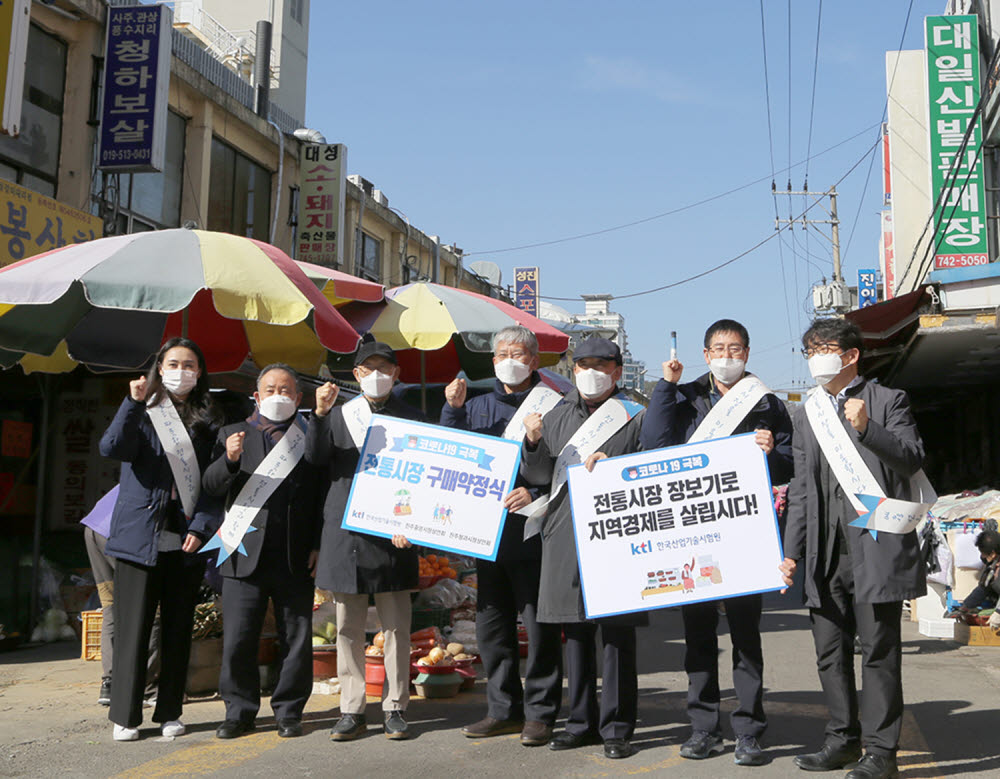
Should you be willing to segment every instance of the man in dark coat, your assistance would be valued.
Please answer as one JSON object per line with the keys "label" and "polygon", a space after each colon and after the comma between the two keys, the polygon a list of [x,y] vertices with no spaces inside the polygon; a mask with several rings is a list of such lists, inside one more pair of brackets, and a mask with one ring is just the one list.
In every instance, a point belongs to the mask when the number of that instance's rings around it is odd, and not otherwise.
{"label": "man in dark coat", "polygon": [[[495,561],[477,560],[477,600],[476,623],[477,640],[487,679],[487,717],[462,729],[463,735],[474,739],[518,732],[525,747],[548,744],[561,703],[562,661],[561,632],[558,625],[536,621],[541,559],[541,539],[537,536],[524,540],[525,515],[517,513],[539,496],[542,488],[529,486],[519,477],[514,489],[503,501],[508,513]],[[494,363],[497,379],[492,392],[466,400],[466,380],[458,378],[445,388],[446,401],[439,420],[442,425],[488,435],[522,438],[524,430],[507,431],[513,416],[534,391],[536,399],[548,395],[550,400],[558,400],[558,394],[539,383],[537,338],[525,327],[515,326],[499,331],[493,338]],[[528,655],[523,689],[521,685],[517,619],[520,612],[528,635]]]}
{"label": "man in dark coat", "polygon": [[[810,610],[819,674],[830,713],[824,745],[819,752],[795,757],[798,767],[811,771],[840,769],[860,759],[863,742],[866,755],[847,775],[850,779],[880,779],[897,776],[896,755],[903,713],[901,673],[901,602],[926,593],[925,576],[915,531],[902,534],[878,531],[877,539],[865,529],[848,525],[858,516],[825,457],[803,406],[796,410],[793,446],[795,475],[789,489],[783,573],[789,585],[797,568],[803,567],[805,601]],[[909,481],[920,469],[925,454],[905,393],[866,380],[857,373],[863,345],[860,329],[844,319],[815,320],[802,339],[810,370],[818,385],[817,400],[836,406],[836,414],[863,461],[887,498],[917,500]],[[860,639],[862,650],[862,694],[859,707],[853,651],[855,633]]]}
{"label": "man in dark coat", "polygon": [[[725,318],[712,324],[705,333],[703,357],[711,370],[694,381],[678,386],[683,367],[675,358],[663,364],[664,378],[655,386],[642,427],[642,448],[646,450],[687,443],[712,409],[746,375],[745,366],[749,356],[749,333],[741,323]],[[681,605],[686,644],[685,667],[688,677],[687,710],[693,733],[679,751],[684,758],[702,759],[723,751],[720,722],[720,697],[718,665],[718,613],[717,600]],[[763,704],[763,659],[760,630],[762,595],[755,594],[723,599],[733,647],[733,677],[738,703],[730,718],[736,742],[735,762],[740,765],[761,765],[767,761],[758,741],[767,727]],[[766,455],[772,484],[785,484],[792,476],[792,422],[782,402],[772,394],[765,394],[727,435],[755,432],[755,440]]]}
{"label": "man in dark coat", "polygon": [[[645,614],[630,614],[590,621],[585,616],[570,505],[566,485],[553,484],[553,493],[542,526],[542,561],[537,620],[562,625],[566,638],[566,669],[569,686],[570,710],[565,730],[550,741],[550,749],[562,750],[603,742],[605,755],[611,759],[626,758],[635,753],[630,743],[637,716],[636,626],[648,623]],[[576,387],[544,419],[537,414],[526,417],[521,472],[531,484],[551,483],[559,456],[574,434],[594,415],[606,415],[605,404],[621,402],[615,397],[623,369],[620,348],[610,341],[593,336],[582,343],[573,355]],[[642,411],[633,415],[629,410],[628,421],[618,427],[607,425],[608,435],[597,443],[597,451],[585,453],[587,466],[592,468],[595,457],[629,454],[638,450]],[[597,693],[597,663],[595,637],[599,626],[603,645],[603,689],[598,710]]]}
{"label": "man in dark coat", "polygon": [[336,604],[338,680],[341,686],[341,716],[331,732],[332,741],[353,740],[368,730],[365,714],[365,634],[369,595],[373,595],[384,637],[384,661],[388,692],[383,702],[385,736],[394,740],[409,738],[408,726],[403,715],[409,700],[411,593],[418,585],[418,555],[403,535],[390,540],[342,528],[342,520],[371,413],[420,420],[421,415],[394,396],[391,389],[400,372],[394,351],[384,343],[369,341],[361,344],[355,357],[354,375],[364,394],[344,405],[334,408],[339,389],[330,382],[317,389],[315,411],[309,422],[305,460],[322,468],[325,487],[324,521],[316,579],[317,586],[333,593]]}
{"label": "man in dark coat", "polygon": [[[294,737],[302,735],[301,717],[312,688],[312,642],[313,569],[318,551],[321,517],[316,494],[316,470],[300,458],[261,505],[251,524],[257,532],[249,532],[242,538],[246,554],[234,550],[219,566],[223,579],[223,653],[219,692],[226,705],[226,718],[216,731],[217,738],[231,739],[253,730],[260,703],[258,653],[261,630],[269,599],[273,604],[280,645],[281,668],[270,700],[280,737]],[[228,511],[254,473],[297,420],[297,412],[302,396],[294,369],[281,363],[268,366],[260,372],[254,397],[258,406],[247,420],[221,428],[212,462],[203,474],[203,488],[208,494],[225,497]]]}

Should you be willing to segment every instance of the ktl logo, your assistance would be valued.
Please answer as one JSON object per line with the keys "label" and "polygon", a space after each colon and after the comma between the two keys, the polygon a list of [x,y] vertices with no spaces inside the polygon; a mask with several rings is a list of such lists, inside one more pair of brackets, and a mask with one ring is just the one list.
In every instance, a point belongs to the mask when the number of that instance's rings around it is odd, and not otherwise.
{"label": "ktl logo", "polygon": [[647,540],[639,544],[631,543],[631,553],[633,556],[650,553],[653,549],[651,540]]}

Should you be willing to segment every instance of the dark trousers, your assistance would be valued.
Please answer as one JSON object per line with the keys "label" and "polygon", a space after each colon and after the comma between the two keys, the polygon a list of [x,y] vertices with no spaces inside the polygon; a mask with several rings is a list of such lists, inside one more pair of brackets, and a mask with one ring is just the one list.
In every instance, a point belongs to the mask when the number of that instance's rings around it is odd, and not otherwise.
{"label": "dark trousers", "polygon": [[260,707],[260,684],[258,653],[262,625],[269,599],[273,601],[279,641],[279,676],[271,697],[271,706],[276,719],[301,719],[304,706],[312,691],[312,631],[313,579],[306,574],[291,575],[283,558],[274,559],[265,547],[254,573],[244,578],[224,578],[222,598],[224,636],[222,666],[220,676],[220,694],[226,705],[226,718],[246,722],[254,721]]}
{"label": "dark trousers", "polygon": [[[476,634],[487,680],[488,715],[501,720],[513,719],[543,722],[550,726],[554,725],[561,704],[562,690],[562,653],[560,624],[538,623],[536,617],[541,560],[523,560],[507,562],[493,562],[481,560],[477,562],[478,590],[476,620]],[[520,612],[528,637],[528,652],[523,689],[520,676],[520,658],[517,634],[517,617]]]}
{"label": "dark trousers", "polygon": [[[724,600],[733,648],[732,663],[733,682],[738,704],[730,719],[734,735],[760,737],[766,729],[766,719],[763,708],[763,661],[760,630],[762,595],[756,594]],[[686,646],[685,667],[688,677],[687,709],[693,730],[721,735],[718,642],[717,632],[719,620],[718,601],[682,605]]]}
{"label": "dark trousers", "polygon": [[565,730],[570,733],[599,733],[602,739],[630,739],[634,731],[637,715],[638,686],[636,660],[636,635],[634,626],[623,626],[604,623],[600,625],[603,648],[602,671],[602,687],[599,709],[597,698],[597,652],[595,642],[598,623],[567,623],[562,626],[566,636],[566,663],[570,708]]}
{"label": "dark trousers", "polygon": [[[85,545],[97,588],[102,608],[101,648],[102,682],[110,682],[112,675],[114,629],[114,577],[115,559],[105,554],[106,538],[87,526],[84,531]],[[146,678],[145,697],[154,697],[156,693],[156,682],[159,671],[159,637],[160,629],[159,620],[155,619],[151,633],[149,647]]]}
{"label": "dark trousers", "polygon": [[147,653],[155,612],[159,605],[161,618],[160,674],[157,689],[157,700],[152,720],[161,723],[179,719],[181,714],[190,652],[195,603],[205,564],[185,565],[183,551],[159,552],[155,566],[148,567],[120,559],[116,561],[114,583],[115,645],[112,670],[112,689],[109,719],[119,725],[134,728],[142,724],[142,700],[146,677]]}
{"label": "dark trousers", "polygon": [[[903,713],[903,700],[901,676],[901,602],[876,603],[857,603],[854,599],[854,585],[849,556],[835,556],[832,573],[821,592],[821,607],[810,611],[819,674],[830,716],[826,729],[826,743],[837,746],[863,740],[866,750],[881,755],[894,755],[898,745]],[[860,705],[860,721],[853,648],[855,633],[859,637],[862,649],[862,695]]]}

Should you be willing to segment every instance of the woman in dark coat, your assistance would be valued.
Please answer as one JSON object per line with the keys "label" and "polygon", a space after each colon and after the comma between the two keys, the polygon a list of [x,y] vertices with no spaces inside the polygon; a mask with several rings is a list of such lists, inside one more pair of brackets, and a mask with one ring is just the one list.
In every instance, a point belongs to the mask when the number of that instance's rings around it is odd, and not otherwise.
{"label": "woman in dark coat", "polygon": [[[161,669],[153,721],[162,724],[163,736],[179,736],[185,731],[180,719],[187,671],[196,596],[204,571],[204,560],[195,554],[221,524],[221,502],[200,495],[200,474],[208,464],[220,420],[208,391],[206,363],[199,346],[185,338],[171,338],[160,349],[150,375],[131,381],[128,393],[100,442],[100,454],[122,461],[120,492],[114,508],[106,553],[117,559],[114,576],[116,633],[109,718],[114,724],[113,738],[118,741],[136,740],[142,719],[142,699],[146,670],[146,652],[154,616],[159,606],[162,626]],[[172,463],[167,450],[178,456]]]}

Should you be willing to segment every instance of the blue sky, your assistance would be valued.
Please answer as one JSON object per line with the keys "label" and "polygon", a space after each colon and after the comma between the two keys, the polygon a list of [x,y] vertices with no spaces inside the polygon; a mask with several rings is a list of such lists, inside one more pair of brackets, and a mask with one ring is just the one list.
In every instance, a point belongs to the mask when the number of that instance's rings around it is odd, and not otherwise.
{"label": "blue sky", "polygon": [[[465,249],[469,260],[496,261],[509,284],[514,265],[540,266],[542,296],[574,312],[583,312],[581,293],[626,295],[678,281],[732,258],[775,232],[760,7],[754,0],[720,0],[716,3],[563,1],[490,3],[426,2],[336,3],[316,0],[311,6],[307,125],[348,146],[349,170],[370,180],[419,228]],[[809,134],[819,0],[792,1],[789,48],[789,2],[764,0],[775,177],[780,190],[787,186],[789,160],[793,188],[826,189],[863,160],[838,187],[844,274],[855,285],[859,267],[876,267],[882,182],[880,158],[870,167],[866,152],[876,140],[885,102],[885,51],[898,48],[910,0],[827,0],[822,7],[814,110]],[[658,377],[671,330],[677,330],[686,380],[702,373],[701,339],[706,327],[721,316],[741,320],[751,331],[750,367],[773,388],[789,389],[809,378],[796,341],[810,319],[809,289],[833,268],[828,241],[796,228],[794,238],[784,233],[784,278],[777,238],[718,272],[665,291],[611,302],[625,316],[631,350]],[[663,213],[761,179],[766,180],[708,204],[598,236],[516,251],[495,251],[609,228]],[[946,0],[914,0],[902,48],[923,48],[923,16],[942,13]],[[787,218],[790,198],[778,197],[779,212]],[[857,137],[818,157],[818,153],[853,136]],[[801,198],[793,199],[796,215],[805,207]]]}

